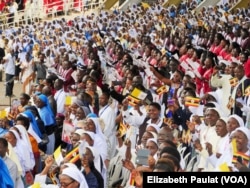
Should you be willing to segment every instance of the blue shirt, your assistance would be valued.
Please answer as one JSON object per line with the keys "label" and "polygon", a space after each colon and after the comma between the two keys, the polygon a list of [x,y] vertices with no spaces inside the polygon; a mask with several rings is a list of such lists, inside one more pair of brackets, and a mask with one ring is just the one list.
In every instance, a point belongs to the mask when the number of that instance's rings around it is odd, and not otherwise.
{"label": "blue shirt", "polygon": [[97,179],[95,175],[91,172],[87,174],[84,172],[83,173],[84,175],[87,183],[90,188],[98,188],[99,187]]}
{"label": "blue shirt", "polygon": [[50,126],[55,124],[55,120],[53,116],[48,110],[46,107],[43,107],[39,109],[39,114],[41,118],[41,119],[44,123],[45,126]]}

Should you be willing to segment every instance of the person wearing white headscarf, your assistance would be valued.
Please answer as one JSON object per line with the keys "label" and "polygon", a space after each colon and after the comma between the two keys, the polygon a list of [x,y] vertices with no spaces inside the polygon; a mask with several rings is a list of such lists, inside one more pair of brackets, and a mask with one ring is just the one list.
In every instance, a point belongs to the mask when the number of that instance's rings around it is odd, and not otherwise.
{"label": "person wearing white headscarf", "polygon": [[155,138],[149,138],[146,143],[146,148],[150,150],[150,154],[156,161],[158,158],[157,154],[158,148],[157,139]]}
{"label": "person wearing white headscarf", "polygon": [[[101,127],[99,123],[99,118],[92,118],[92,117],[87,119],[87,125],[85,129],[87,131],[94,132],[95,134],[94,147],[99,149],[99,152],[106,164],[107,160],[106,162],[108,151],[108,143],[106,138],[101,129]],[[93,124],[94,126],[94,127],[92,126]]]}
{"label": "person wearing white headscarf", "polygon": [[22,139],[22,140],[24,144],[24,145],[28,146],[28,151],[32,153],[32,146],[29,138],[28,133],[24,126],[22,125],[15,125],[15,126],[20,132]]}
{"label": "person wearing white headscarf", "polygon": [[219,166],[225,162],[224,159],[223,154],[229,150],[230,144],[229,135],[227,129],[227,118],[222,118],[218,119],[215,126],[216,126],[216,132],[217,134],[220,138],[217,143],[216,149],[214,153],[210,152],[212,151],[212,148],[208,145],[207,144],[207,148],[209,155],[207,162],[207,170],[211,170],[214,171],[215,169],[219,169]]}
{"label": "person wearing white headscarf", "polygon": [[[84,176],[80,170],[79,170],[75,164],[71,163],[65,163],[60,166],[61,170],[59,177],[59,181],[60,183],[56,185],[54,184],[45,184],[47,177],[47,175],[52,166],[53,166],[54,162],[53,156],[49,155],[45,160],[45,166],[43,170],[39,175],[38,173],[35,177],[35,180],[33,186],[38,185],[39,185],[40,188],[54,188],[67,187],[70,185],[71,188],[89,188],[89,187]],[[28,187],[31,188],[32,188],[32,186]]]}
{"label": "person wearing white headscarf", "polygon": [[101,188],[105,187],[106,177],[106,171],[104,167],[105,166],[103,161],[97,149],[93,147],[89,146],[88,145],[85,149],[85,153],[83,154],[82,159],[83,173],[90,188]]}
{"label": "person wearing white headscarf", "polygon": [[67,167],[63,169],[61,175],[59,175],[60,183],[62,187],[64,182],[65,181],[70,179],[72,181],[66,184],[70,185],[69,184],[69,183],[72,184],[72,188],[74,185],[74,188],[87,188],[89,187],[84,176],[78,168],[72,167]]}
{"label": "person wearing white headscarf", "polygon": [[230,137],[232,133],[236,128],[240,127],[244,127],[244,123],[243,119],[239,116],[235,114],[231,115],[228,117],[227,126],[228,131],[229,135]]}
{"label": "person wearing white headscarf", "polygon": [[156,133],[157,135],[160,129],[159,126],[155,124],[148,124],[146,130],[146,131],[150,131]]}
{"label": "person wearing white headscarf", "polygon": [[238,158],[241,158],[242,160],[243,161],[239,162],[248,167],[250,166],[249,155],[250,157],[250,131],[248,128],[244,127],[237,127],[232,134],[232,138],[235,139],[236,147],[236,151],[232,152],[231,155],[231,165],[228,166],[232,168],[232,171],[238,171],[238,170],[235,165],[237,164]]}
{"label": "person wearing white headscarf", "polygon": [[232,142],[231,142],[235,131],[239,128],[244,128],[244,123],[243,119],[239,116],[235,114],[233,114],[226,118],[227,128],[228,133],[227,136],[229,138],[224,138],[228,140],[228,142],[227,147],[225,147],[223,152],[216,164],[215,171],[221,171],[220,166],[221,165],[224,163],[225,164],[227,164],[227,166],[232,166],[232,156],[234,151],[233,150]]}
{"label": "person wearing white headscarf", "polygon": [[[206,123],[206,127],[205,128],[201,130],[199,140],[198,138],[195,142],[195,146],[198,151],[198,156],[199,154],[200,159],[198,163],[198,171],[202,171],[206,168],[207,160],[209,156],[207,149],[206,151],[207,144],[211,145],[213,149],[212,150],[213,154],[215,151],[215,150],[217,143],[220,138],[217,134],[215,129],[217,120],[221,117],[220,112],[218,109],[214,108],[208,108],[205,113],[205,117],[204,122]],[[198,147],[196,146],[200,144],[200,146]]]}
{"label": "person wearing white headscarf", "polygon": [[[31,146],[29,139],[27,141],[27,136],[23,130],[22,128],[20,129],[16,127],[12,127],[6,135],[5,137],[7,141],[11,144],[15,153],[16,153],[21,165],[22,169],[22,174],[21,174],[25,181],[25,176],[32,171],[35,165],[35,161]],[[25,131],[26,131],[24,127],[23,127]],[[13,141],[14,139],[14,143]]]}

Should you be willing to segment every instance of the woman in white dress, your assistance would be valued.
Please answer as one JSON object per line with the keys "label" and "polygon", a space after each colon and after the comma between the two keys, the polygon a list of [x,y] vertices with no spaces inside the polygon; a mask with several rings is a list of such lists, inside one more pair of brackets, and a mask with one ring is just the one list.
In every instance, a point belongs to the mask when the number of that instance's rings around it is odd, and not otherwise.
{"label": "woman in white dress", "polygon": [[23,84],[22,89],[24,93],[30,94],[30,89],[34,79],[34,74],[33,67],[34,65],[32,55],[31,57],[30,53],[26,53],[25,58],[21,63],[20,67],[22,70],[21,76],[22,82]]}

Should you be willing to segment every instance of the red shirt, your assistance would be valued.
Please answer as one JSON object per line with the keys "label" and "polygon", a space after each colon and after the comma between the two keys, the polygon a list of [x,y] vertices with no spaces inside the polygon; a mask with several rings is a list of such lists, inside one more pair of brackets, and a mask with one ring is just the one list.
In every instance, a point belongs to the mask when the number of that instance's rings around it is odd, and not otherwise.
{"label": "red shirt", "polygon": [[244,64],[244,68],[245,74],[247,78],[250,78],[250,58],[248,58],[248,59]]}
{"label": "red shirt", "polygon": [[3,10],[5,6],[5,2],[1,2],[0,5],[0,11],[4,11]]}
{"label": "red shirt", "polygon": [[210,51],[217,55],[219,55],[219,54],[223,48],[221,45],[216,46],[214,45],[213,44],[209,50]]}

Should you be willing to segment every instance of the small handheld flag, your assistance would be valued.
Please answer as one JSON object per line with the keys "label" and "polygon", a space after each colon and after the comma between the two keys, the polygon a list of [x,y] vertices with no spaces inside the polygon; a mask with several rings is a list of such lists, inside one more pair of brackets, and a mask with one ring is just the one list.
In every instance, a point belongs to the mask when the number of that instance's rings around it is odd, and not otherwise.
{"label": "small handheld flag", "polygon": [[231,87],[235,87],[238,83],[238,79],[236,78],[232,78],[229,80],[230,82]]}
{"label": "small handheld flag", "polygon": [[250,86],[248,86],[245,90],[245,94],[244,92],[245,96],[250,96]]}
{"label": "small handheld flag", "polygon": [[140,100],[130,95],[127,97],[129,104],[129,105],[134,106],[138,104],[139,104]]}
{"label": "small handheld flag", "polygon": [[78,146],[75,148],[67,154],[65,158],[68,159],[68,162],[73,163],[74,163],[78,160],[80,159],[79,151],[79,147]]}
{"label": "small handheld flag", "polygon": [[185,106],[189,106],[198,107],[199,106],[200,98],[192,97],[186,97],[185,100]]}
{"label": "small handheld flag", "polygon": [[164,85],[162,86],[157,89],[156,90],[157,95],[160,95],[169,91],[169,87],[170,86]]}

